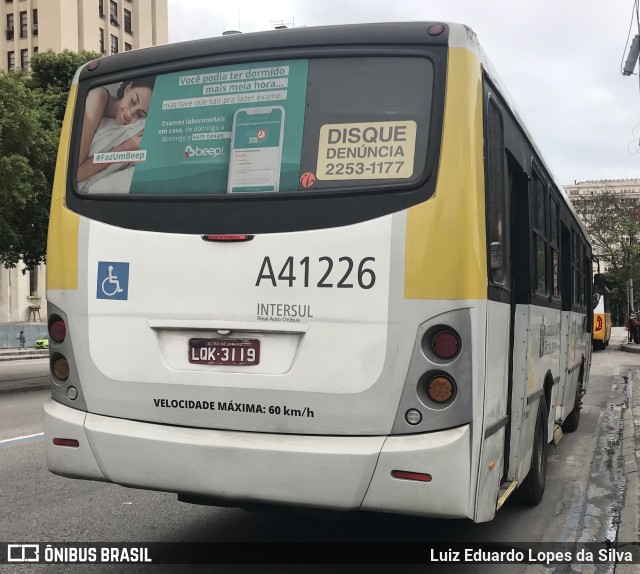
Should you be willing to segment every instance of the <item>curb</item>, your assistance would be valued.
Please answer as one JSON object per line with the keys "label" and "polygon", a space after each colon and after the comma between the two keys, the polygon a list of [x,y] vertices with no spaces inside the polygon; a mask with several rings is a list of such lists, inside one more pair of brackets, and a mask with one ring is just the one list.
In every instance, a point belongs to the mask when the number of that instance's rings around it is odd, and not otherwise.
{"label": "curb", "polygon": [[625,352],[632,353],[640,353],[640,345],[634,346],[633,346],[629,343],[623,343],[621,347],[621,350]]}

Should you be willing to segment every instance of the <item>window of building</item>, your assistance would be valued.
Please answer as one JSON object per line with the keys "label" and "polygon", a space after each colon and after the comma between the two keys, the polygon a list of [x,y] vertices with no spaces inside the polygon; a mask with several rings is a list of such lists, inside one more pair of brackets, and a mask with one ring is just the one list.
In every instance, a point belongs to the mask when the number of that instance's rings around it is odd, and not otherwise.
{"label": "window of building", "polygon": [[38,269],[29,270],[30,296],[37,296],[38,292]]}
{"label": "window of building", "polygon": [[7,40],[12,40],[14,36],[14,17],[13,13],[11,13],[6,16],[7,20],[6,24],[6,36]]}
{"label": "window of building", "polygon": [[110,2],[110,19],[111,23],[115,26],[119,26],[118,15],[118,7],[117,2],[116,2],[112,0]]}
{"label": "window of building", "polygon": [[132,35],[132,18],[130,10],[124,9],[124,26],[125,32],[131,35]]}
{"label": "window of building", "polygon": [[8,3],[13,3],[13,0],[5,0],[7,4]]}
{"label": "window of building", "polygon": [[7,55],[8,57],[7,64],[8,62],[8,69],[10,70],[14,70],[15,68],[15,52],[13,51],[9,51]]}
{"label": "window of building", "polygon": [[21,69],[24,71],[28,70],[29,66],[29,53],[28,49],[21,49]]}
{"label": "window of building", "polygon": [[33,9],[32,12],[32,21],[33,33],[34,35],[38,35],[38,13],[37,9]]}
{"label": "window of building", "polygon": [[105,54],[106,52],[104,42],[104,31],[101,27],[99,30],[99,49],[101,53]]}
{"label": "window of building", "polygon": [[104,19],[105,15],[104,10],[104,0],[99,0],[99,17],[103,19]]}
{"label": "window of building", "polygon": [[125,42],[125,51],[131,51],[132,49],[132,45],[128,43]]}
{"label": "window of building", "polygon": [[21,11],[20,14],[20,37],[22,38],[26,38],[27,36],[27,12],[25,11]]}
{"label": "window of building", "polygon": [[116,36],[112,35],[110,36],[111,42],[111,55],[119,53],[118,52],[118,39]]}
{"label": "window of building", "polygon": [[32,52],[33,54],[37,54],[38,52],[38,47],[36,46],[34,46]]}

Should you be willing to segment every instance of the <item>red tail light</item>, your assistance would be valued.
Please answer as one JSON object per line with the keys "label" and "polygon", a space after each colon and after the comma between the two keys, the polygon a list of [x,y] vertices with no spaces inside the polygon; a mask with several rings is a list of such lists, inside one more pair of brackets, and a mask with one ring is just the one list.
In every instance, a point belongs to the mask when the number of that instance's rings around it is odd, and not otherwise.
{"label": "red tail light", "polygon": [[66,324],[60,317],[56,316],[52,316],[49,321],[49,335],[55,342],[59,343],[63,342],[66,337]]}
{"label": "red tail light", "polygon": [[596,325],[595,330],[598,331],[602,330],[603,326],[603,321],[601,316],[597,316],[596,321]]}
{"label": "red tail light", "polygon": [[460,340],[457,334],[451,330],[443,330],[434,335],[432,342],[432,349],[436,356],[441,359],[450,359],[456,356],[460,349]]}

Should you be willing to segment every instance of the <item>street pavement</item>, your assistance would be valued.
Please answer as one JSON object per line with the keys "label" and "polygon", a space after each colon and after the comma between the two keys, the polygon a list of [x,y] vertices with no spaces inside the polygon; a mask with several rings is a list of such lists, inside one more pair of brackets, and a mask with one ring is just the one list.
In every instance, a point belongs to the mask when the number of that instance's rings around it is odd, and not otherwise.
{"label": "street pavement", "polygon": [[49,368],[48,364],[49,350],[21,349],[0,349],[0,395],[5,393],[44,390],[49,388]]}
{"label": "street pavement", "polygon": [[[616,540],[624,542],[640,542],[640,482],[638,478],[638,468],[640,464],[640,370],[632,366],[627,380],[623,384],[619,377],[613,376],[612,393],[617,395],[616,386],[624,387],[627,397],[615,410],[619,411],[621,430],[619,444],[626,482],[624,502],[620,514]],[[14,350],[0,350],[0,401],[3,393],[11,393],[49,389],[49,370],[48,351]],[[613,329],[609,350],[628,353],[640,353],[640,344],[628,343],[625,329],[621,326]],[[630,574],[636,571],[637,565],[627,565],[619,564],[616,569],[616,574]],[[618,550],[625,550],[624,546],[619,546]]]}

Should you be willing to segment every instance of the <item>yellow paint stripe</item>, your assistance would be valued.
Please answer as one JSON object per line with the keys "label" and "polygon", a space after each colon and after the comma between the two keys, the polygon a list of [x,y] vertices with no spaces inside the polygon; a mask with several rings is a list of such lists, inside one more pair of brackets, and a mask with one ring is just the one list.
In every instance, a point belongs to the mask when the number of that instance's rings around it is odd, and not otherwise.
{"label": "yellow paint stripe", "polygon": [[476,55],[466,49],[454,48],[449,51],[443,135],[437,185],[434,196],[427,201],[408,210],[407,219],[405,272],[405,299],[487,299],[487,273],[484,188],[482,86],[481,65]]}
{"label": "yellow paint stripe", "polygon": [[71,127],[77,92],[77,85],[72,85],[70,92],[64,118],[58,151],[54,181],[53,185],[50,218],[48,232],[47,259],[47,290],[78,289],[78,239],[79,217],[67,209],[65,205],[67,174],[67,168],[70,146]]}
{"label": "yellow paint stripe", "polygon": [[555,424],[554,428],[553,437],[553,441],[556,446],[559,443],[563,436],[563,432],[561,426],[557,424]]}
{"label": "yellow paint stripe", "polygon": [[509,486],[505,492],[499,498],[497,502],[496,510],[499,510],[506,501],[513,493],[518,485],[518,481],[513,481]]}

